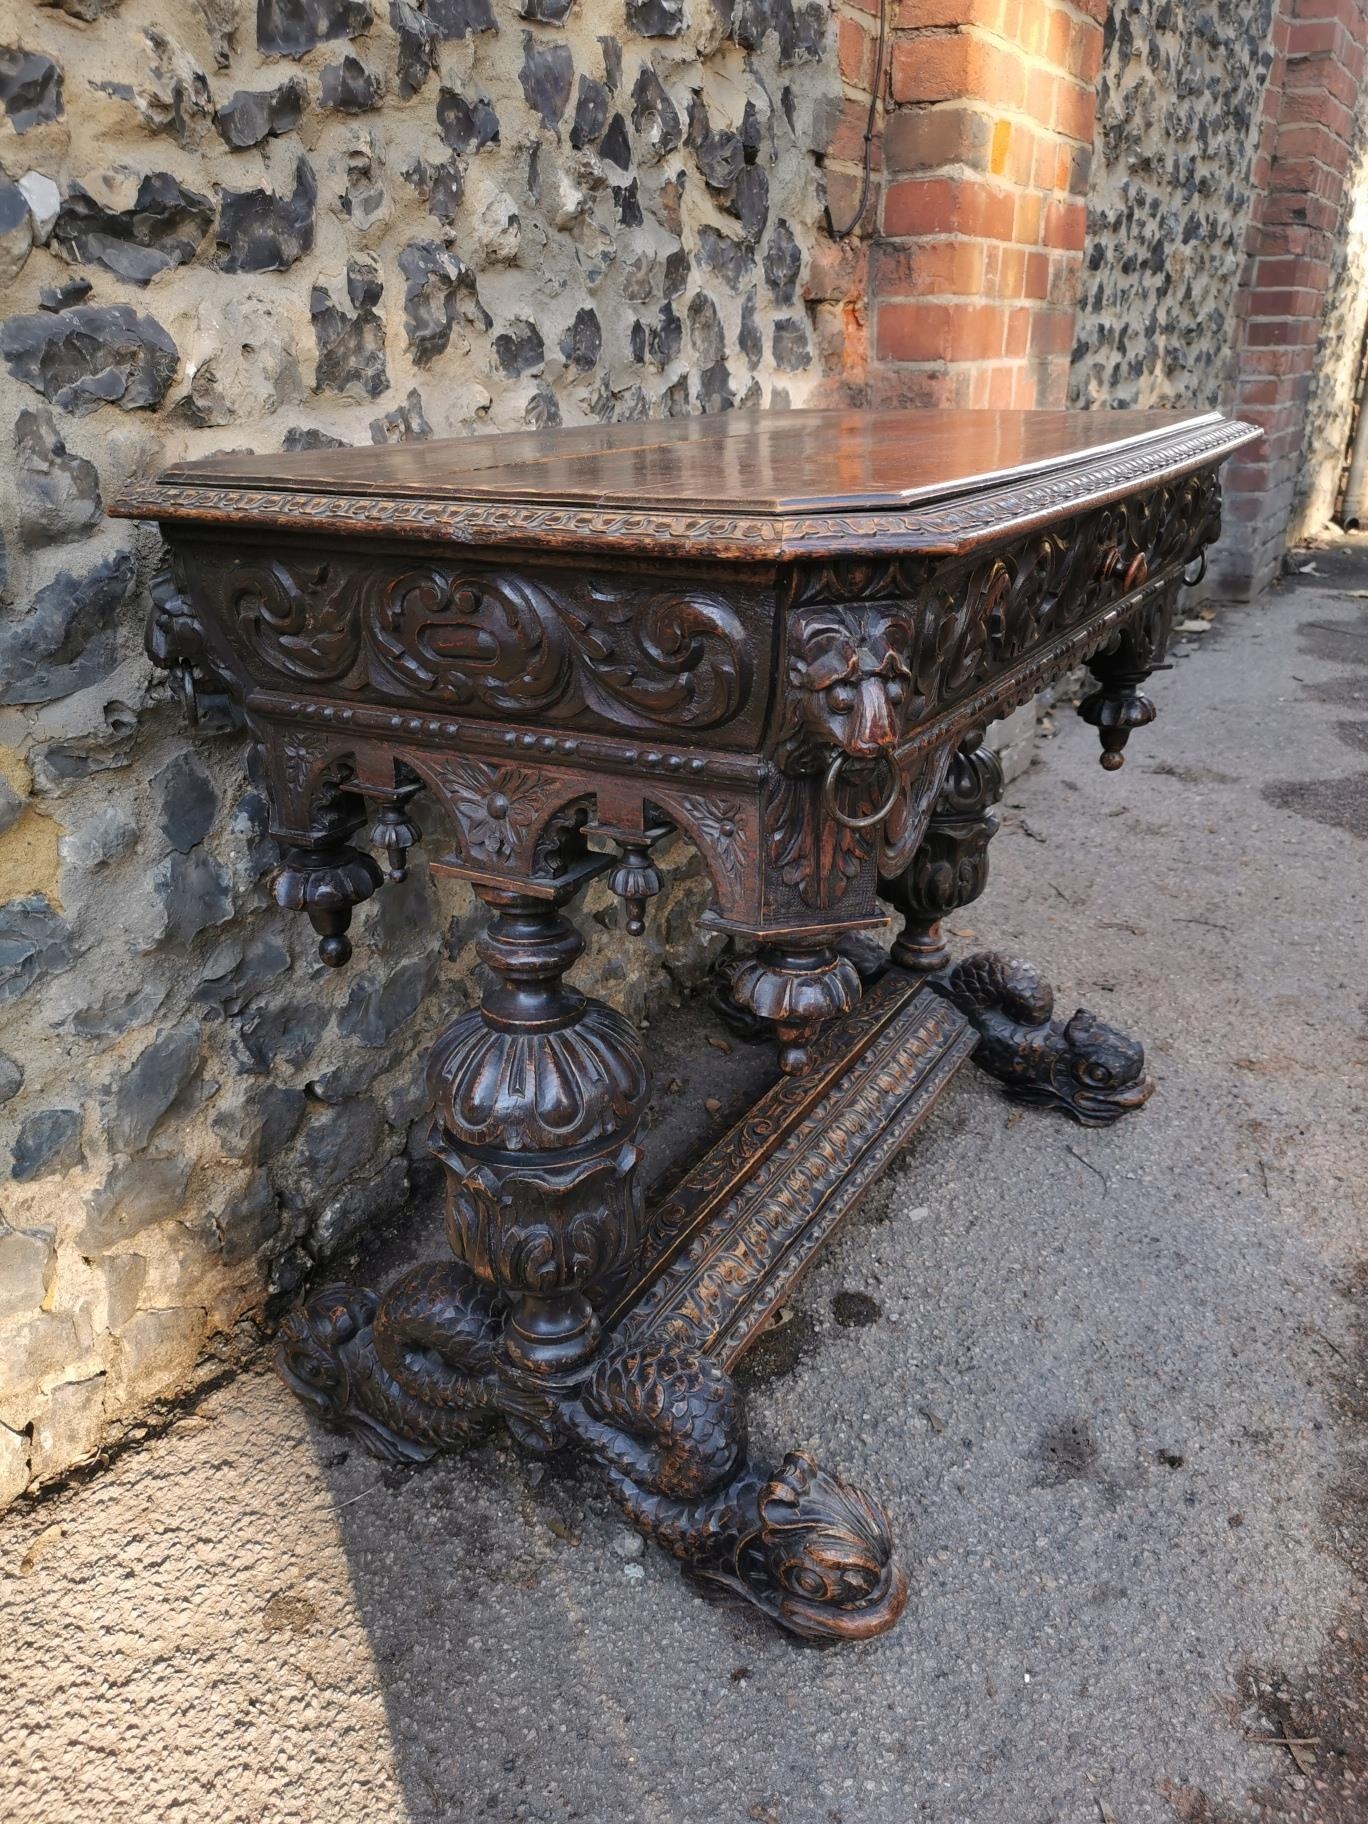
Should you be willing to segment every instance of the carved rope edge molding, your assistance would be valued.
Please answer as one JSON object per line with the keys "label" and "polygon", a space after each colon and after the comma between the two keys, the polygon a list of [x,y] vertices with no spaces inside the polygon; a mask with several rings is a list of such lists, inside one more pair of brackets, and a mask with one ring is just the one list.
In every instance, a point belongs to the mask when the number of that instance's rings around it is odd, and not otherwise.
{"label": "carved rope edge molding", "polygon": [[1154,449],[956,500],[898,511],[841,514],[749,516],[647,512],[587,507],[459,503],[149,481],[127,486],[109,510],[116,517],[363,535],[376,532],[467,545],[578,545],[701,557],[835,556],[854,551],[945,551],[1006,534],[1043,516],[1061,517],[1120,498],[1138,485],[1157,487],[1222,461],[1257,434],[1251,426],[1231,421]]}

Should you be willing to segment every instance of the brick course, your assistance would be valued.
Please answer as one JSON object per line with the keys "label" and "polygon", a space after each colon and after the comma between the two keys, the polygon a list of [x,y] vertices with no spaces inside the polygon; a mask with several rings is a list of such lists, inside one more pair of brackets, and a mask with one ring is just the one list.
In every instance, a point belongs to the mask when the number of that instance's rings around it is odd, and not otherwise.
{"label": "brick course", "polygon": [[1062,404],[1066,393],[1074,301],[1084,239],[1095,108],[1095,78],[1102,54],[1099,9],[1026,0],[901,0],[893,33],[884,139],[887,174],[878,223],[880,248],[871,275],[873,390],[879,397],[1002,407]]}

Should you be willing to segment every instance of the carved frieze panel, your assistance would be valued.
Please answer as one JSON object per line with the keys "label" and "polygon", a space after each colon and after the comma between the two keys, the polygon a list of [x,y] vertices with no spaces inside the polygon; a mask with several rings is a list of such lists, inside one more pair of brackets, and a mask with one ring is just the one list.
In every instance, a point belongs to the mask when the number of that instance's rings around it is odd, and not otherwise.
{"label": "carved frieze panel", "polygon": [[779,762],[788,772],[802,772],[819,764],[822,751],[871,752],[898,742],[911,730],[1010,673],[1042,649],[1165,573],[1177,573],[1220,534],[1219,478],[1209,471],[1020,537],[973,561],[931,557],[841,560],[793,568],[785,581],[787,694],[780,708],[776,733]]}
{"label": "carved frieze panel", "polygon": [[[1003,711],[1082,656],[1159,645],[1182,568],[1219,529],[1219,486],[1207,473],[1003,541],[977,557],[853,558],[785,573],[779,651],[771,660],[773,600],[747,576],[720,591],[668,580],[662,568],[608,576],[535,565],[514,569],[434,556],[415,562],[359,549],[263,551],[189,539],[177,552],[178,589],[191,604],[204,667],[266,693],[250,713],[267,752],[279,830],[316,834],[341,789],[354,822],[359,799],[399,757],[446,803],[462,867],[512,881],[544,881],[585,857],[577,827],[595,815],[595,792],[609,784],[615,806],[626,788],[690,836],[708,864],[719,913],[736,928],[849,925],[876,914],[876,878],[897,876],[913,861],[962,727]],[[708,745],[767,756],[764,772],[734,781],[709,772]],[[507,758],[480,731],[506,729]]]}
{"label": "carved frieze panel", "polygon": [[685,581],[662,587],[658,575],[642,581],[530,567],[516,570],[434,559],[416,565],[359,553],[277,552],[194,544],[179,553],[181,581],[225,667],[244,681],[271,686],[313,684],[337,695],[490,719],[611,729],[741,745],[755,739],[764,718],[767,679],[757,679],[757,653],[767,655],[770,603],[747,584],[723,594]]}

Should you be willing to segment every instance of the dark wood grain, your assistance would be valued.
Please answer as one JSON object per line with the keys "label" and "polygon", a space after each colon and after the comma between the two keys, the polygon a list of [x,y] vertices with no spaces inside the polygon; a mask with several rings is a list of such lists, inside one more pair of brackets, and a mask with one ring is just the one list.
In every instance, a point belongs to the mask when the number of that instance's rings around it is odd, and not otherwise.
{"label": "dark wood grain", "polygon": [[[1140,686],[1160,665],[1183,579],[1220,531],[1219,464],[1256,432],[1207,413],[802,413],[748,415],[185,464],[125,491],[114,511],[159,520],[171,551],[149,621],[148,650],[216,720],[233,707],[251,732],[283,857],[273,894],[312,920],[326,964],[346,965],[352,908],[402,875],[435,798],[454,845],[430,866],[469,882],[489,910],[484,998],[451,1022],[432,1050],[433,1150],[445,1170],[451,1259],[405,1273],[381,1294],[345,1285],[313,1293],[284,1326],[281,1372],[314,1412],[390,1460],[420,1461],[497,1418],[537,1453],[577,1441],[603,1468],[615,1501],[702,1585],[811,1640],[863,1640],[894,1624],[908,1591],[879,1502],[793,1451],[771,1472],[751,1465],[731,1365],[970,1051],[1016,1097],[1100,1126],[1140,1107],[1150,1092],[1141,1046],[1083,1009],[1066,1021],[1031,966],[985,951],[953,966],[940,922],[983,891],[1001,771],[981,743],[985,726],[1082,661],[1097,682],[1082,704],[1111,769],[1156,713]],[[647,1060],[627,1022],[565,981],[583,942],[563,913],[589,879],[606,876],[634,938],[663,883],[660,838],[674,830],[694,843],[713,888],[705,923],[731,940],[718,972],[741,1029],[778,1038],[780,1083],[657,1207],[643,1213],[636,1169]],[[906,923],[887,982],[855,935],[882,922],[890,899]]]}
{"label": "dark wood grain", "polygon": [[[776,556],[869,548],[907,551],[969,547],[986,531],[1123,496],[1133,484],[1172,479],[1231,453],[1260,433],[1212,414],[931,411],[863,412],[732,413],[714,417],[247,458],[232,454],[174,466],[157,481],[127,487],[111,511],[131,517],[315,529],[351,536],[373,533],[464,543],[647,552],[664,544],[700,557]],[[985,519],[983,498],[999,497]]]}

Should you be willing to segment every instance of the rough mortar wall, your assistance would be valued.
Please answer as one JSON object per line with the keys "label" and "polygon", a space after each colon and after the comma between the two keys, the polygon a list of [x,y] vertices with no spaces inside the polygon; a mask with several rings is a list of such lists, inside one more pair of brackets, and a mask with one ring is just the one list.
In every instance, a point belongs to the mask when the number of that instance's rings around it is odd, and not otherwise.
{"label": "rough mortar wall", "polygon": [[[416,867],[358,914],[354,963],[338,975],[321,970],[309,930],[268,905],[264,882],[276,856],[238,736],[189,737],[140,648],[156,535],[101,514],[124,480],[190,454],[458,435],[513,427],[803,402],[821,364],[802,286],[822,207],[818,147],[839,100],[827,0],[402,0],[9,1],[0,21],[0,267],[4,466],[0,518],[0,1504],[94,1452],[156,1398],[183,1390],[238,1347],[269,1291],[283,1293],[406,1196],[426,1041],[470,992],[475,907]],[[701,869],[681,845],[675,885],[653,912],[647,941],[625,944],[604,895],[583,910],[591,952],[575,978],[636,1014],[696,966]]]}
{"label": "rough mortar wall", "polygon": [[1096,147],[1070,396],[1073,405],[1116,407],[1216,407],[1226,402],[1235,340],[1235,312],[1253,196],[1251,174],[1268,71],[1275,0],[1219,0],[1197,8],[1172,0],[1133,0],[1110,8],[1099,87]]}

